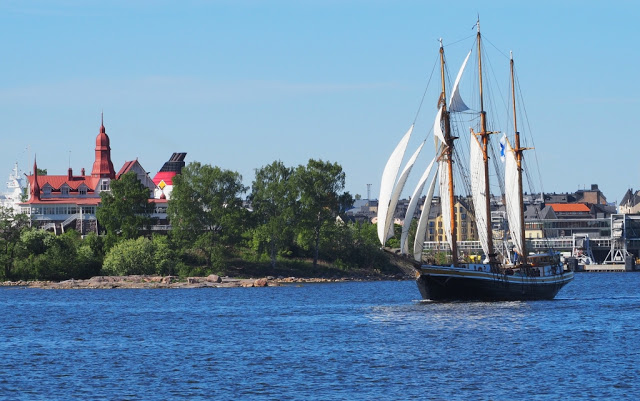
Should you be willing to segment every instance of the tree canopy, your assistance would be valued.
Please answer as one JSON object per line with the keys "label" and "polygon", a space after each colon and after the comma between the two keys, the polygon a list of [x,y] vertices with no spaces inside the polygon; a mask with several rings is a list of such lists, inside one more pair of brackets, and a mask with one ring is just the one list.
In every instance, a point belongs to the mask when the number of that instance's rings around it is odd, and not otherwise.
{"label": "tree canopy", "polygon": [[254,249],[260,252],[267,246],[272,267],[276,267],[276,254],[292,243],[296,213],[297,200],[299,192],[294,175],[295,169],[286,166],[280,161],[276,161],[271,164],[256,170],[256,175],[252,185],[252,192],[249,198],[253,211],[254,219],[257,225],[253,233],[253,239]]}
{"label": "tree canopy", "polygon": [[180,175],[173,177],[173,187],[167,213],[172,226],[172,236],[184,246],[192,246],[203,253],[208,264],[219,258],[226,248],[238,243],[244,230],[248,212],[243,206],[241,195],[245,193],[247,189],[242,183],[242,178],[239,173],[197,162],[193,162],[184,167]]}
{"label": "tree canopy", "polygon": [[0,263],[2,266],[2,277],[6,278],[10,277],[16,255],[16,249],[22,233],[28,225],[28,219],[26,215],[22,214],[14,214],[13,209],[7,208],[0,206]]}
{"label": "tree canopy", "polygon": [[313,249],[313,265],[317,266],[322,230],[325,224],[335,223],[336,217],[345,209],[347,204],[352,204],[352,197],[348,192],[342,193],[345,186],[345,175],[340,164],[311,159],[306,166],[299,166],[296,171],[298,185],[300,189],[300,202],[299,211],[300,221],[299,240],[303,242],[310,242]]}
{"label": "tree canopy", "polygon": [[150,226],[151,220],[150,216],[152,206],[149,201],[151,191],[141,183],[134,172],[128,172],[116,180],[112,180],[110,184],[111,190],[100,192],[101,202],[96,212],[96,216],[101,227],[106,231],[109,241],[112,245],[119,239],[135,239],[140,235],[140,231]]}

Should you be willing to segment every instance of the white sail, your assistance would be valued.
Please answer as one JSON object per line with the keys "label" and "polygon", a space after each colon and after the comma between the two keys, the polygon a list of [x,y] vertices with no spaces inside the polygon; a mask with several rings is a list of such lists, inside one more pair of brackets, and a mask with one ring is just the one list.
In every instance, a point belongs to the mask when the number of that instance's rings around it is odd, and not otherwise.
{"label": "white sail", "polygon": [[414,127],[412,124],[392,153],[385,166],[382,177],[378,202],[378,215],[377,228],[379,240],[384,247],[386,240],[386,234],[385,227],[388,227],[386,221],[391,197],[397,175],[399,169],[409,140]]}
{"label": "white sail", "polygon": [[426,240],[426,231],[429,217],[430,209],[436,182],[438,176],[437,171],[431,182],[425,201],[421,215],[419,219],[415,237],[414,242],[414,259],[419,262],[423,261],[422,260],[422,253],[424,245],[424,241]]}
{"label": "white sail", "polygon": [[475,213],[475,220],[477,229],[477,233],[483,250],[485,255],[489,255],[488,236],[488,230],[489,216],[487,216],[486,203],[487,201],[486,186],[485,165],[483,159],[482,145],[475,134],[470,134],[470,176],[472,197]]}
{"label": "white sail", "polygon": [[451,216],[451,207],[449,195],[449,176],[447,163],[444,159],[439,162],[439,169],[438,173],[439,177],[439,187],[441,206],[441,210],[443,229],[445,235],[445,239],[448,243],[451,249],[453,249],[453,241],[451,227],[451,223],[453,216]]}
{"label": "white sail", "polygon": [[449,103],[449,111],[454,113],[469,110],[468,106],[464,102],[459,92],[459,84],[466,66],[468,60],[471,54],[471,50],[466,57],[460,69],[456,78],[450,98]]}
{"label": "white sail", "polygon": [[410,172],[424,144],[424,141],[414,153],[408,161],[399,177],[393,192],[391,198],[387,212],[387,216],[385,220],[385,229],[387,234],[384,240],[384,242],[393,236],[393,216],[400,196]]}
{"label": "white sail", "polygon": [[522,255],[524,251],[524,246],[521,234],[523,228],[522,213],[521,215],[522,195],[519,189],[521,187],[520,182],[521,176],[518,172],[518,167],[516,155],[508,140],[506,140],[505,159],[506,157],[505,170],[505,204],[508,223],[512,241],[518,253]]}
{"label": "white sail", "polygon": [[407,209],[402,230],[401,239],[401,250],[403,254],[409,254],[409,249],[407,239],[412,219],[425,183],[427,179],[431,172],[435,159],[435,157],[428,166],[424,172],[417,185],[412,195],[409,203]]}
{"label": "white sail", "polygon": [[435,148],[438,149],[439,147],[439,142],[442,143],[446,142],[445,141],[444,136],[442,129],[441,119],[442,115],[442,108],[439,108],[439,110],[436,116],[434,124],[434,132]]}

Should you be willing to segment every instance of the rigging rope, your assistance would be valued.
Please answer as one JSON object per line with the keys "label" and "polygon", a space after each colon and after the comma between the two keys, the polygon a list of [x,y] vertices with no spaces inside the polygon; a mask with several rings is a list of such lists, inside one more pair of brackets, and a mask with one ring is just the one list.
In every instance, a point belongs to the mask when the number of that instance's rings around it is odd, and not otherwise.
{"label": "rigging rope", "polygon": [[435,68],[438,62],[437,58],[434,64],[426,86],[421,99],[418,109],[414,118],[413,122],[414,126],[416,122],[419,114],[420,114],[421,109],[424,102],[425,97],[435,70]]}

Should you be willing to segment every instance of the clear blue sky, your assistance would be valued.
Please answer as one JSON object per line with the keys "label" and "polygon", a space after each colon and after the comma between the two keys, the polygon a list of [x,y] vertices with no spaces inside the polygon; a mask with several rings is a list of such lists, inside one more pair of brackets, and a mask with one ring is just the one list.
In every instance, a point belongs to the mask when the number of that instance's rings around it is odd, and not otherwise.
{"label": "clear blue sky", "polygon": [[[517,58],[520,83],[524,91],[546,192],[567,192],[597,183],[610,201],[620,200],[627,188],[640,188],[639,121],[640,87],[638,51],[640,4],[634,1],[534,1],[457,1],[453,2],[350,0],[248,1],[57,0],[23,1],[0,1],[0,136],[0,176],[8,175],[15,160],[28,172],[37,153],[38,165],[53,174],[65,174],[70,164],[74,171],[91,170],[102,110],[112,147],[112,157],[116,170],[127,160],[137,159],[153,176],[174,151],[188,152],[187,161],[199,161],[240,172],[249,186],[257,168],[279,159],[293,167],[315,158],[341,163],[347,175],[347,191],[366,197],[366,184],[372,184],[372,198],[377,198],[382,169],[393,147],[413,121],[438,49],[438,37],[450,42],[470,35],[479,12],[484,36],[503,52],[513,50]],[[435,100],[427,97],[419,123],[428,131],[435,112]],[[456,65],[463,55],[449,55]]]}

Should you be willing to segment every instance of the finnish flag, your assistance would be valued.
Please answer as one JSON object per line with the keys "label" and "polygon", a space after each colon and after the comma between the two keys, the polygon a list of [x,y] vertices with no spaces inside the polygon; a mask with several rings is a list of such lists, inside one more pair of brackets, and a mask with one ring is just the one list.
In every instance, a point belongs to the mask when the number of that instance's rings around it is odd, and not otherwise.
{"label": "finnish flag", "polygon": [[504,163],[506,159],[505,160],[506,142],[506,134],[503,134],[503,136],[500,140],[499,142],[500,146],[500,157],[502,162]]}

